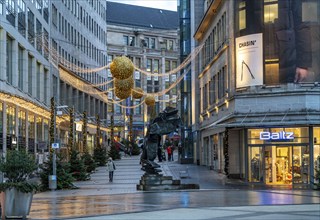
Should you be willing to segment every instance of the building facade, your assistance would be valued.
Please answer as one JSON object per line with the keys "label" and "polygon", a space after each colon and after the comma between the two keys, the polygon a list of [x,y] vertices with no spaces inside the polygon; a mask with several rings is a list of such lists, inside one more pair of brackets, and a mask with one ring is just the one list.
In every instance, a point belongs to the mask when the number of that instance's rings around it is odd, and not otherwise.
{"label": "building facade", "polygon": [[[86,110],[89,118],[99,115],[101,119],[106,119],[107,109],[107,101],[103,95],[98,95],[108,87],[91,88],[93,84],[106,82],[106,70],[91,74],[87,74],[83,69],[90,69],[103,66],[107,64],[106,43],[106,1],[64,1],[34,0],[30,1],[18,0],[10,0],[8,1],[0,1],[0,149],[2,153],[15,147],[26,148],[40,160],[39,155],[49,151],[50,101],[53,96],[57,106],[67,106],[74,109],[79,120],[82,112]],[[60,140],[61,146],[66,146],[69,129],[67,117],[57,117],[57,135],[56,140]],[[95,123],[89,123],[88,144],[91,152],[94,145]],[[81,140],[80,133],[74,126],[77,139],[73,140],[79,144]],[[107,129],[102,129],[105,133]]]}
{"label": "building facade", "polygon": [[[178,67],[179,61],[178,21],[178,16],[177,12],[111,2],[107,2],[107,41],[108,63],[111,63],[114,58],[120,56],[128,56],[137,68],[150,72],[155,76],[148,76],[138,71],[134,72],[135,87],[139,87],[143,89],[145,93],[152,94],[156,94],[169,88],[177,79],[177,74],[173,74],[161,77],[156,74],[166,73]],[[115,120],[119,120],[123,119],[124,124],[120,124],[124,129],[117,135],[122,138],[128,138],[128,131],[129,115],[133,113],[133,138],[143,137],[146,131],[147,125],[149,121],[150,114],[157,114],[163,110],[168,106],[178,108],[178,89],[175,87],[163,95],[159,96],[155,95],[156,102],[155,107],[155,112],[151,113],[152,108],[148,108],[145,104],[141,105],[142,100],[128,98],[120,104],[114,104],[114,114]],[[131,110],[122,106],[135,106]],[[112,75],[108,71],[108,79],[111,80]]]}
{"label": "building facade", "polygon": [[196,41],[200,44],[204,44],[204,48],[200,56],[196,72],[198,74],[200,95],[199,122],[200,141],[198,146],[200,163],[226,175],[231,178],[239,178],[250,184],[279,185],[285,185],[291,187],[307,187],[312,186],[315,167],[319,165],[320,151],[320,89],[319,85],[320,19],[320,1],[292,1],[288,0],[278,1],[254,1],[244,0],[234,1],[214,0],[207,2],[203,18],[194,36]]}

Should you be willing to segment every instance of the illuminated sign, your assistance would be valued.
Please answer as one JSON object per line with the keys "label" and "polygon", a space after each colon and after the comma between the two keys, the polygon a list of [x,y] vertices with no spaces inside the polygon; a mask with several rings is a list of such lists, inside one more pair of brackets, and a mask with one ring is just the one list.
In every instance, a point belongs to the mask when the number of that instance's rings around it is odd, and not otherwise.
{"label": "illuminated sign", "polygon": [[294,134],[293,132],[289,132],[282,131],[278,132],[260,132],[260,140],[293,140],[294,138]]}

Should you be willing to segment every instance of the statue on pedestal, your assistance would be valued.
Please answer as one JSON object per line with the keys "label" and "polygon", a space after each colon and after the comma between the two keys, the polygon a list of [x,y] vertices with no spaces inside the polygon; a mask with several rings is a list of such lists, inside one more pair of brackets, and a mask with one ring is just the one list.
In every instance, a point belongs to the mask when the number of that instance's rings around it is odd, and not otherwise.
{"label": "statue on pedestal", "polygon": [[148,126],[146,135],[144,139],[144,147],[143,152],[141,156],[141,160],[142,168],[147,174],[157,174],[161,172],[160,167],[154,160],[157,156],[157,150],[160,145],[161,137],[175,131],[181,124],[181,117],[177,114],[178,110],[172,107],[166,107],[166,109],[162,112],[155,118],[151,122]]}

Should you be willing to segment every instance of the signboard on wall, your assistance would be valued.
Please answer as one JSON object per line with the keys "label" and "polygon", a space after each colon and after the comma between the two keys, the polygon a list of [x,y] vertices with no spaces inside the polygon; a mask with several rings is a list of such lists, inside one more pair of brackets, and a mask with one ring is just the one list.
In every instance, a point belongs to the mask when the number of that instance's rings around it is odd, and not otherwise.
{"label": "signboard on wall", "polygon": [[250,86],[261,85],[263,84],[263,42],[262,33],[254,34],[240,37],[236,39],[236,87],[238,88]]}

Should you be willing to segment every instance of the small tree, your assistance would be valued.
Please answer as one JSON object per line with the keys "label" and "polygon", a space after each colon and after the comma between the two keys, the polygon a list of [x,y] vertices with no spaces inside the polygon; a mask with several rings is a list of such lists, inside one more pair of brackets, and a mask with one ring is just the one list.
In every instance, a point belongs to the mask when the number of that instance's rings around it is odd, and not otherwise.
{"label": "small tree", "polygon": [[[62,156],[58,153],[56,162],[57,166],[57,189],[66,189],[75,188],[75,187],[72,182],[74,181],[74,179],[70,173],[70,166],[67,162],[63,162]],[[48,159],[48,160],[44,162],[41,166],[40,181],[41,179],[41,190],[45,191],[49,189],[49,175],[52,175],[53,171],[52,169],[53,160],[52,155],[51,153]]]}
{"label": "small tree", "polygon": [[97,164],[99,166],[104,166],[106,164],[107,160],[107,152],[105,148],[101,147],[96,147],[94,150],[94,157],[93,155],[94,160]]}
{"label": "small tree", "polygon": [[111,147],[108,153],[108,156],[113,158],[114,160],[119,159],[121,159],[120,153],[115,144],[113,140],[112,142],[113,142],[111,145]]}
{"label": "small tree", "polygon": [[7,179],[7,181],[3,183],[0,183],[0,191],[5,191],[6,189],[15,188],[19,191],[29,193],[27,192],[32,192],[36,190],[37,186],[36,184],[28,183],[27,179],[28,180],[30,176],[37,168],[34,158],[30,155],[24,150],[8,150],[6,158],[2,158],[0,161],[0,171],[4,173],[4,175]]}
{"label": "small tree", "polygon": [[70,153],[70,172],[74,178],[78,181],[84,181],[89,179],[90,177],[90,175],[86,172],[86,168],[83,160],[80,158],[79,153],[77,150],[73,149]]}
{"label": "small tree", "polygon": [[133,148],[132,151],[132,155],[139,155],[140,153],[140,149],[136,143],[134,143],[132,144]]}
{"label": "small tree", "polygon": [[68,150],[71,151],[74,147],[74,132],[73,134],[74,130],[74,110],[73,108],[69,108],[69,118],[70,124],[69,129],[68,146]]}
{"label": "small tree", "polygon": [[96,164],[92,156],[87,152],[86,152],[82,155],[81,159],[84,161],[84,165],[86,166],[86,172],[90,174],[91,172],[95,171],[96,167]]}
{"label": "small tree", "polygon": [[96,131],[96,142],[94,150],[94,157],[93,157],[96,163],[100,166],[104,166],[106,164],[107,160],[107,153],[105,148],[101,146],[100,139],[100,120],[99,115],[96,115],[97,126]]}

